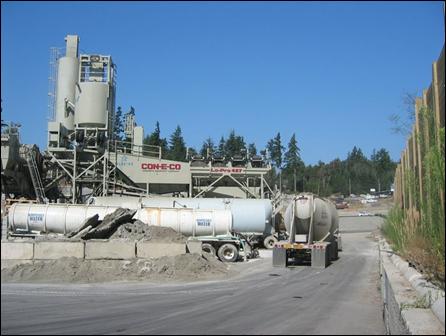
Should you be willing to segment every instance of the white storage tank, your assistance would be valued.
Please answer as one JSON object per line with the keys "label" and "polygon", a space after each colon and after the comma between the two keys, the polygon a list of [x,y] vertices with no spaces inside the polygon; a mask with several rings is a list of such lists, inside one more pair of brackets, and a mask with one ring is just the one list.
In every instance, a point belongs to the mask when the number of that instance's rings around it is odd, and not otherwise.
{"label": "white storage tank", "polygon": [[[16,203],[9,209],[8,220],[8,224],[13,231],[34,231],[34,232],[67,234],[78,230],[86,219],[97,214],[100,221],[108,214],[112,213],[120,207],[112,206],[103,206],[60,204],[24,204]],[[143,208],[138,210],[134,217],[149,225],[169,227],[186,236],[211,236],[226,235],[232,231],[232,219],[231,212],[227,210],[177,209],[149,208]]]}
{"label": "white storage tank", "polygon": [[296,235],[310,235],[310,226],[311,216],[313,216],[313,224],[312,241],[321,241],[319,240],[330,241],[333,239],[334,235],[338,228],[338,214],[334,205],[329,201],[310,194],[304,194],[296,197],[294,201],[290,203],[285,213],[285,223],[288,234],[292,232],[291,225],[294,223]]}
{"label": "white storage tank", "polygon": [[65,38],[66,42],[66,55],[58,59],[58,64],[56,90],[55,113],[56,121],[61,123],[67,130],[74,130],[74,115],[73,111],[67,108],[67,100],[73,104],[75,103],[75,98],[76,84],[78,80],[79,70],[79,60],[77,56],[78,41],[79,41],[78,37],[69,35]]}
{"label": "white storage tank", "polygon": [[104,128],[107,126],[108,112],[109,86],[107,83],[95,82],[81,82],[76,90],[76,106],[75,123],[77,127]]}
{"label": "white storage tank", "polygon": [[230,211],[226,210],[214,210],[184,209],[148,208],[143,208],[138,210],[134,217],[149,225],[158,226],[169,227],[176,231],[181,233],[186,236],[208,236],[229,235],[232,229],[232,217]]}
{"label": "white storage tank", "polygon": [[18,230],[27,231],[31,231],[47,233],[67,233],[75,231],[79,228],[85,219],[98,214],[101,221],[106,215],[115,211],[117,207],[93,206],[58,204],[24,204],[16,203],[11,206],[8,213],[8,223],[10,228],[14,231]]}
{"label": "white storage tank", "polygon": [[123,196],[125,197],[94,197],[92,201],[94,205],[119,206],[132,209],[136,209],[142,206],[147,207],[179,208],[184,207],[196,209],[226,209],[231,211],[233,220],[233,231],[241,233],[260,233],[269,235],[273,233],[272,218],[272,201],[265,199],[246,199],[224,198],[185,198],[163,197],[146,197],[142,198]]}

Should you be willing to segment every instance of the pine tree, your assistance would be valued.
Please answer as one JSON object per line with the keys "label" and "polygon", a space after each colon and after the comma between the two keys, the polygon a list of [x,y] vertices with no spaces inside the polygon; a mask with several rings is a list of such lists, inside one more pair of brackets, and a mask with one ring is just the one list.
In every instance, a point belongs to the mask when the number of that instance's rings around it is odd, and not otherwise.
{"label": "pine tree", "polygon": [[274,163],[276,167],[280,169],[282,166],[282,153],[284,149],[284,146],[282,146],[280,133],[279,131],[274,139],[273,138],[272,144],[272,148],[271,158]]}
{"label": "pine tree", "polygon": [[293,134],[290,140],[288,145],[288,149],[284,156],[284,160],[285,168],[288,169],[296,169],[300,168],[303,164],[303,162],[300,156],[300,148],[298,147],[296,139],[295,134]]}
{"label": "pine tree", "polygon": [[213,141],[210,137],[208,137],[205,142],[204,141],[200,151],[200,155],[206,158],[209,155],[207,154],[212,155],[215,151],[215,145]]}
{"label": "pine tree", "polygon": [[[168,157],[168,146],[167,141],[165,138],[161,138],[161,134],[159,122],[157,120],[155,130],[149,135],[147,135],[144,139],[143,144],[153,146],[157,146],[161,147],[161,149],[163,157]],[[150,149],[151,153],[154,149]]]}
{"label": "pine tree", "polygon": [[390,187],[393,181],[394,171],[396,167],[395,166],[391,159],[388,151],[382,148],[376,152],[376,150],[373,151],[371,158],[372,165],[374,169],[379,192],[383,190],[390,190]]}
{"label": "pine tree", "polygon": [[124,128],[123,121],[122,110],[120,106],[118,106],[117,111],[116,109],[114,117],[113,134],[112,139],[114,140],[121,141],[123,140],[123,136]]}
{"label": "pine tree", "polygon": [[188,147],[187,152],[188,159],[190,160],[192,157],[197,156],[198,153],[197,153],[196,149],[192,147]]}
{"label": "pine tree", "polygon": [[218,151],[220,155],[224,156],[226,155],[225,148],[226,143],[224,137],[222,136],[219,143],[218,147]]}
{"label": "pine tree", "polygon": [[181,129],[179,125],[178,125],[173,134],[171,135],[169,143],[169,156],[168,154],[169,159],[179,161],[185,161],[186,159],[186,146],[183,138]]}
{"label": "pine tree", "polygon": [[251,157],[255,155],[257,155],[257,149],[255,143],[250,143],[248,146],[248,152]]}
{"label": "pine tree", "polygon": [[297,190],[297,185],[298,177],[301,181],[302,171],[303,173],[304,164],[300,156],[300,150],[298,146],[296,141],[295,134],[293,134],[290,140],[288,145],[288,149],[284,156],[284,162],[285,166],[283,171],[285,183],[287,189],[291,190],[295,193]]}
{"label": "pine tree", "polygon": [[231,157],[237,154],[240,154],[242,151],[246,146],[244,140],[245,139],[241,136],[236,135],[234,130],[232,130],[225,144],[225,150],[226,156]]}

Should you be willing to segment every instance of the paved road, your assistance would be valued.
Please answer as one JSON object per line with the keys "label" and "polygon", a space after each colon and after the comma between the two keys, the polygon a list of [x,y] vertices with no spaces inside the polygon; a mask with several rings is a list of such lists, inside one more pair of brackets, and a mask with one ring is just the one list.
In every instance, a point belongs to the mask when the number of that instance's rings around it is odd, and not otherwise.
{"label": "paved road", "polygon": [[382,318],[381,302],[378,287],[378,257],[377,246],[368,233],[376,228],[381,219],[376,217],[341,218],[341,229],[345,232],[343,237],[344,251],[340,253],[340,259],[324,270],[317,270],[302,266],[290,269],[275,268],[271,267],[271,255],[269,251],[263,251],[261,259],[233,266],[242,270],[241,275],[229,280],[183,284],[152,284],[132,283],[80,285],[1,284],[1,334],[209,334],[385,334]]}

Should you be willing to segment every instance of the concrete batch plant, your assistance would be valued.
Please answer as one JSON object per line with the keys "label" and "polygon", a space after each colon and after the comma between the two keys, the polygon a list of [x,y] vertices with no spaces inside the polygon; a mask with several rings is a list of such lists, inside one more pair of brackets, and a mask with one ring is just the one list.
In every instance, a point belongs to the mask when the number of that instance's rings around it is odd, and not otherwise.
{"label": "concrete batch plant", "polygon": [[243,154],[227,159],[216,154],[205,157],[192,157],[186,162],[165,160],[160,147],[143,145],[144,132],[143,127],[136,125],[134,112],[126,114],[125,133],[130,142],[117,141],[113,137],[113,124],[115,116],[116,68],[111,56],[95,54],[78,54],[79,37],[70,34],[66,38],[66,49],[65,56],[59,57],[58,49],[52,48],[49,113],[51,120],[48,124],[48,147],[46,153],[47,160],[41,173],[42,188],[47,198],[60,202],[83,203],[91,196],[108,196],[113,194],[140,195],[156,194],[179,195],[186,197],[212,197],[265,198],[265,194],[272,195],[273,191],[266,182],[264,176],[272,167],[259,156],[250,156]]}
{"label": "concrete batch plant", "polygon": [[[73,219],[80,218],[95,208],[104,215],[109,211],[124,206],[140,209],[139,216],[149,222],[159,222],[177,212],[191,219],[187,227],[179,222],[177,229],[184,234],[200,237],[210,251],[236,258],[240,246],[246,245],[241,241],[259,244],[272,248],[277,239],[275,234],[274,217],[280,209],[278,202],[280,194],[269,186],[264,177],[271,169],[270,164],[257,155],[250,156],[245,152],[226,158],[216,153],[209,153],[206,157],[196,156],[188,157],[183,161],[165,160],[160,146],[143,145],[144,131],[143,126],[137,126],[134,110],[125,115],[125,133],[127,141],[115,139],[114,131],[117,68],[110,55],[92,54],[79,54],[79,36],[69,34],[65,39],[66,43],[65,54],[61,55],[60,48],[51,48],[49,87],[49,114],[47,148],[42,154],[36,146],[19,145],[17,128],[9,128],[8,134],[2,132],[2,193],[7,196],[34,198],[38,204],[26,206],[17,204],[10,208],[10,229],[16,229],[25,234],[52,232],[65,233],[81,224]],[[211,235],[205,238],[202,231],[203,219],[192,220],[197,216],[202,216],[207,210],[209,218],[205,222],[212,230]],[[57,213],[75,213],[69,221],[60,222]],[[31,217],[43,219],[34,225],[30,225]],[[224,218],[223,213],[230,213],[230,222]],[[165,225],[176,225],[174,221],[168,220]],[[222,219],[214,223],[213,217]]]}

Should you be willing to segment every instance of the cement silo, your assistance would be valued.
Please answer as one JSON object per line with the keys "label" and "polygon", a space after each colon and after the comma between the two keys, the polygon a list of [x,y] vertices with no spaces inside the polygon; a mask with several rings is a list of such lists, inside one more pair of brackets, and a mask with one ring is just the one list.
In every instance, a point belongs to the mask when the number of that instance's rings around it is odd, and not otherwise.
{"label": "cement silo", "polygon": [[76,84],[78,80],[79,72],[78,46],[79,40],[78,36],[74,35],[69,35],[65,38],[66,44],[66,55],[58,59],[57,81],[56,86],[55,115],[55,121],[59,123],[68,130],[74,130],[74,108]]}
{"label": "cement silo", "polygon": [[113,92],[113,66],[110,56],[94,55],[81,55],[81,70],[79,78],[79,84],[76,90],[76,104],[75,125],[79,128],[99,128],[103,129],[108,127],[108,121],[109,117],[113,112],[113,103],[114,99]]}

